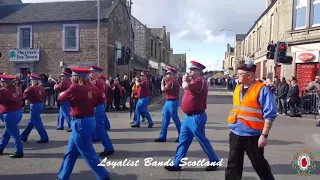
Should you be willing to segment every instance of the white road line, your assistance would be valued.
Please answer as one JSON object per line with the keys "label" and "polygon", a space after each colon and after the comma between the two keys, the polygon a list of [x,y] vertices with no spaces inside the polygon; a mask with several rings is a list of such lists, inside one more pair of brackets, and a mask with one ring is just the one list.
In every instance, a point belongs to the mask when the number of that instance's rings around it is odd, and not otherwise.
{"label": "white road line", "polygon": [[318,147],[319,149],[320,147],[320,134],[313,134],[312,136]]}
{"label": "white road line", "polygon": [[149,105],[148,107],[151,107],[155,105],[156,104],[157,104],[165,99],[165,97],[162,97],[161,99]]}

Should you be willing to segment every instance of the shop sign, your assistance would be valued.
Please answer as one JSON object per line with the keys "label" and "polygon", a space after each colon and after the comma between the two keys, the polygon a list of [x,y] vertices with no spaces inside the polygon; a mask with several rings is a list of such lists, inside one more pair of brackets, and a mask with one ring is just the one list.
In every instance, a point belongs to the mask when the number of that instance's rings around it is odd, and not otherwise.
{"label": "shop sign", "polygon": [[9,50],[9,61],[14,62],[30,62],[39,61],[40,57],[40,49],[11,49],[13,50]]}
{"label": "shop sign", "polygon": [[315,58],[315,55],[311,53],[303,53],[298,56],[299,60],[303,61],[307,61],[312,60]]}
{"label": "shop sign", "polygon": [[319,51],[304,51],[300,52],[296,52],[296,63],[308,63],[319,62]]}

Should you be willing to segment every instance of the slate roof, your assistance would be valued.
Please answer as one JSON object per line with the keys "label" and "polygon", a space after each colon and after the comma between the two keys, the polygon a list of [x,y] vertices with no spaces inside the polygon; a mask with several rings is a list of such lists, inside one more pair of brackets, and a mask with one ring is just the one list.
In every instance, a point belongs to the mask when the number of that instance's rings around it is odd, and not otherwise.
{"label": "slate roof", "polygon": [[[97,1],[76,1],[68,2],[60,2],[38,3],[12,4],[4,5],[0,5],[0,24],[13,24],[22,23],[45,22],[68,21],[87,20],[97,20]],[[119,1],[115,1],[109,0],[100,1],[101,13],[100,15],[101,19],[107,19]]]}

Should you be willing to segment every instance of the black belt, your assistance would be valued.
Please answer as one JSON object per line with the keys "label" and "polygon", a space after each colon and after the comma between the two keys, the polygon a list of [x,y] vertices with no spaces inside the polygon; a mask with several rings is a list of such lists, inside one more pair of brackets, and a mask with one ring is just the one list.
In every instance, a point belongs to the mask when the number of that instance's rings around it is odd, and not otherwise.
{"label": "black belt", "polygon": [[206,112],[204,111],[200,112],[197,112],[185,114],[188,116],[192,116],[202,114]]}
{"label": "black belt", "polygon": [[80,120],[86,118],[95,117],[93,116],[74,116],[76,117],[72,117],[71,120]]}
{"label": "black belt", "polygon": [[167,99],[167,101],[175,101],[180,99]]}

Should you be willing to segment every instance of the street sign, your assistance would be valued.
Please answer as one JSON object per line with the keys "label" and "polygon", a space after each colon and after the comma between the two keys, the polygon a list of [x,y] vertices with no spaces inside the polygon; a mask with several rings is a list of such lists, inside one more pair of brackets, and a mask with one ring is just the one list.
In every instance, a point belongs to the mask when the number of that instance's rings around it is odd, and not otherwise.
{"label": "street sign", "polygon": [[22,62],[27,61],[32,62],[41,60],[40,59],[40,49],[12,49],[14,50],[9,50],[9,61],[14,62]]}

